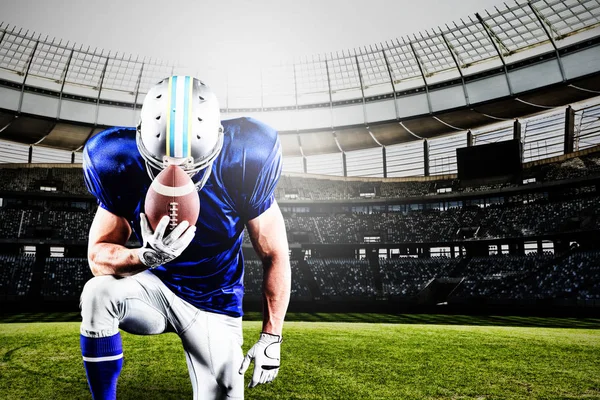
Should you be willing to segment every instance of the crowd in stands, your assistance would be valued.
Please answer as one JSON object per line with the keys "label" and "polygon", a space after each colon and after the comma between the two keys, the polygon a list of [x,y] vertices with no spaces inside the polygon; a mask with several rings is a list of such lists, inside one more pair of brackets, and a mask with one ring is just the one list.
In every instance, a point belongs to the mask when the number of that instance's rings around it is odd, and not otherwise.
{"label": "crowd in stands", "polygon": [[467,266],[464,279],[452,296],[456,299],[475,299],[479,298],[503,300],[532,300],[559,299],[600,300],[600,251],[577,252],[566,257],[555,256],[551,254],[531,255],[521,257],[505,255],[471,259]]}
{"label": "crowd in stands", "polygon": [[[544,199],[528,203],[516,202],[491,205],[487,207],[469,206],[444,209],[416,209],[403,212],[385,212],[368,214],[360,212],[314,213],[284,213],[289,240],[293,242],[335,244],[375,242],[388,243],[413,243],[510,238],[600,229],[600,196],[584,196],[580,198],[559,200],[550,202]],[[88,231],[95,214],[95,209],[83,210],[76,209],[66,210],[20,209],[9,207],[0,207],[0,239],[33,238],[83,242],[87,240]],[[244,243],[249,244],[248,234]]]}
{"label": "crowd in stands", "polygon": [[29,294],[33,275],[33,269],[35,261],[35,257],[28,255],[0,255],[0,297],[6,296],[10,297],[15,296],[25,296]]}
{"label": "crowd in stands", "polygon": [[[555,256],[549,253],[523,256],[499,255],[466,259],[441,257],[437,258],[410,258],[378,259],[373,267],[368,261],[349,258],[312,257],[305,260],[292,260],[292,299],[308,300],[318,295],[323,298],[372,298],[378,296],[413,299],[435,278],[443,279],[452,276],[459,282],[448,298],[448,302],[459,301],[499,300],[522,301],[574,299],[579,300],[600,300],[600,251],[587,251]],[[73,300],[78,298],[86,281],[92,277],[86,258],[47,257],[43,266],[43,279],[40,293],[45,300]],[[0,255],[0,299],[29,296],[34,272],[35,257],[30,255]],[[261,296],[262,265],[259,260],[250,258],[245,260],[245,276],[246,294],[250,296]],[[316,287],[311,289],[311,281]]]}
{"label": "crowd in stands", "polygon": [[44,269],[44,279],[42,287],[42,294],[44,297],[69,298],[79,298],[84,285],[92,277],[87,258],[48,257],[45,262]]}
{"label": "crowd in stands", "polygon": [[[468,192],[496,190],[504,187],[517,185],[512,183],[483,184],[476,186],[463,186],[456,180],[406,181],[397,182],[385,181],[367,181],[290,176],[283,174],[276,190],[276,198],[281,199],[313,200],[320,201],[336,201],[369,197],[382,198],[405,198],[430,196],[438,194],[438,190],[451,188],[453,192]],[[25,168],[14,168],[0,168],[0,189],[6,192],[43,192],[42,186],[52,186],[56,192],[80,196],[89,196],[84,182],[82,169],[77,167],[69,168],[62,167],[58,168],[37,167]],[[600,156],[597,152],[562,161],[530,167],[524,171],[524,178],[535,178],[536,182],[548,182],[596,175],[600,174]]]}
{"label": "crowd in stands", "polygon": [[9,192],[52,192],[65,193],[71,195],[81,195],[85,196],[89,195],[84,184],[82,169],[77,167],[69,168],[59,168],[37,167],[36,166],[24,168],[0,168],[0,187],[2,191]]}
{"label": "crowd in stands", "polygon": [[0,239],[6,239],[29,238],[83,241],[87,240],[89,229],[95,213],[95,210],[47,210],[6,207],[0,208],[0,220],[2,220],[2,224],[0,224]]}
{"label": "crowd in stands", "polygon": [[373,272],[367,260],[361,260],[345,258],[308,258],[307,262],[311,273],[318,285],[323,296],[352,296],[365,297],[374,296],[376,292]]}
{"label": "crowd in stands", "polygon": [[[381,243],[413,243],[517,237],[567,232],[581,230],[600,229],[600,195],[577,199],[552,202],[544,201],[528,203],[513,203],[494,205],[483,208],[472,206],[443,210],[431,209],[369,214],[357,213],[347,213],[304,215],[300,213],[291,213],[284,215],[288,231],[295,232],[302,229],[310,234],[311,242],[336,244],[368,242],[370,237]],[[472,235],[465,235],[465,229],[471,231]]]}
{"label": "crowd in stands", "polygon": [[526,283],[529,276],[533,271],[537,271],[544,263],[551,261],[554,257],[550,254],[535,255],[522,257],[507,255],[497,255],[489,257],[472,258],[463,272],[464,279],[452,295],[456,298],[469,298],[524,299],[529,295],[533,295],[533,288],[528,287]]}
{"label": "crowd in stands", "polygon": [[[328,244],[451,242],[501,238],[515,238],[600,229],[600,197],[595,186],[567,189],[561,197],[550,200],[541,193],[527,193],[527,199],[483,206],[469,205],[445,208],[406,207],[392,211],[358,211],[357,202],[340,202],[368,197],[383,198],[418,198],[437,195],[439,189],[448,188],[460,192],[495,190],[512,185],[503,183],[463,188],[454,181],[414,181],[398,182],[380,181],[332,180],[284,175],[277,189],[276,198],[335,202],[342,204],[332,212],[283,211],[290,240],[305,243]],[[600,300],[600,252],[575,252],[564,257],[547,254],[524,256],[507,255],[472,258],[461,264],[460,281],[449,299],[535,300],[553,298],[573,298],[587,300]],[[313,257],[306,260],[292,260],[293,283],[292,298],[321,296],[370,298],[377,296],[413,298],[433,279],[448,277],[462,260],[447,258],[404,258],[373,261],[344,258]],[[90,197],[88,206],[79,208],[72,206],[54,207],[45,202],[7,203],[0,207],[0,240],[49,239],[85,243],[96,210]],[[80,168],[0,168],[0,191],[5,192],[45,192],[44,185],[52,187],[59,193],[80,196],[88,195]],[[78,296],[86,280],[91,277],[85,258],[48,257],[43,263],[43,277],[40,295],[51,298],[72,298]],[[30,293],[34,272],[35,256],[0,255],[0,296],[24,297]],[[585,177],[600,173],[600,155],[596,153],[560,162],[533,167],[525,172],[539,183]],[[262,263],[249,257],[246,262],[246,294],[261,295]],[[245,243],[250,244],[246,234]]]}
{"label": "crowd in stands", "polygon": [[539,181],[555,181],[569,179],[578,178],[600,173],[600,155],[592,153],[592,154],[585,156],[572,158],[564,161],[547,164],[533,168],[532,173],[540,177]]}
{"label": "crowd in stands", "polygon": [[[258,296],[262,295],[263,269],[261,261],[253,258],[247,258],[244,260],[245,270],[245,274],[244,278],[245,286],[245,295]],[[310,297],[311,293],[309,289],[306,281],[300,270],[298,260],[290,260],[292,275],[291,297]]]}
{"label": "crowd in stands", "polygon": [[390,296],[412,297],[416,295],[433,279],[453,269],[460,260],[442,257],[437,258],[405,258],[383,259],[379,260],[379,270],[382,282],[382,294]]}

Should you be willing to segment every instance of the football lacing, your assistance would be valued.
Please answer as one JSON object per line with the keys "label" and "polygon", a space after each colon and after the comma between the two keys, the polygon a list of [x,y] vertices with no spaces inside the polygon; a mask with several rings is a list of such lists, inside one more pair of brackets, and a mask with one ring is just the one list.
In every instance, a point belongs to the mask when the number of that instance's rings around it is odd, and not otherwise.
{"label": "football lacing", "polygon": [[171,229],[174,229],[178,224],[178,203],[176,202],[170,202],[169,205],[169,217],[170,221],[169,225]]}

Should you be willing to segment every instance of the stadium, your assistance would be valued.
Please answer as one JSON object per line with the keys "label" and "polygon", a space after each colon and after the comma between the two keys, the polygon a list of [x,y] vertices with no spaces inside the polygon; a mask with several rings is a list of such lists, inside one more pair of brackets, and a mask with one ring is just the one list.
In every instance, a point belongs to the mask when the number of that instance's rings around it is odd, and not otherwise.
{"label": "stadium", "polygon": [[[88,233],[98,205],[83,183],[82,150],[90,138],[112,126],[136,126],[147,90],[164,77],[178,74],[203,77],[218,95],[222,118],[252,117],[277,129],[283,152],[283,172],[275,194],[285,220],[292,268],[292,291],[282,350],[282,370],[274,384],[246,391],[247,399],[441,399],[600,398],[600,55],[600,2],[596,0],[522,0],[389,41],[266,67],[244,77],[68,44],[6,24],[0,25],[0,351],[0,398],[89,398],[77,341],[81,289],[92,276],[87,259]],[[184,358],[173,335],[152,338],[124,335],[129,357],[119,384],[121,398],[191,398]],[[246,234],[243,248],[245,263],[244,336],[260,330],[262,266]],[[133,235],[127,245],[133,248],[141,246]]]}

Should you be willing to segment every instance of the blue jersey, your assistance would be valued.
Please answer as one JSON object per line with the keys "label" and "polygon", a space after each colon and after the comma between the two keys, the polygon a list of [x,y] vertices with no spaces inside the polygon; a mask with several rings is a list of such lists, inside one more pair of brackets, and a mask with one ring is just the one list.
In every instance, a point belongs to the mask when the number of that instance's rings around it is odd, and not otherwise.
{"label": "blue jersey", "polygon": [[[254,119],[241,118],[221,122],[224,129],[223,149],[212,165],[212,173],[202,190],[198,192],[200,203],[200,215],[197,222],[195,238],[182,254],[171,262],[152,270],[175,294],[197,307],[209,311],[237,317],[242,315],[243,279],[244,274],[242,248],[244,226],[246,222],[258,216],[268,209],[274,201],[274,191],[281,172],[281,147],[276,131]],[[99,205],[113,214],[126,218],[140,241],[141,235],[139,213],[143,212],[145,196],[151,182],[143,160],[137,148],[134,128],[116,127],[104,131],[91,138],[84,147],[83,166],[85,181],[89,191],[96,197]]]}

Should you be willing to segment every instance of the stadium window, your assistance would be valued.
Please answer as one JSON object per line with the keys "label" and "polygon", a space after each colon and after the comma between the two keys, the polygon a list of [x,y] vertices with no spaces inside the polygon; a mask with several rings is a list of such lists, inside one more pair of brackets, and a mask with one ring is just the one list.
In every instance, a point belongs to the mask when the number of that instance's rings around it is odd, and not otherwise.
{"label": "stadium window", "polygon": [[460,201],[450,201],[449,203],[448,201],[447,208],[445,209],[452,208],[461,208],[462,206],[462,202]]}
{"label": "stadium window", "polygon": [[400,254],[400,249],[396,248],[394,249],[390,249],[390,258],[399,258]]}
{"label": "stadium window", "polygon": [[285,199],[288,199],[293,200],[298,198],[298,193],[299,195],[298,189],[293,188],[289,188],[285,190],[285,196],[284,194]]}
{"label": "stadium window", "polygon": [[509,245],[507,244],[502,244],[501,247],[501,254],[509,254]]}
{"label": "stadium window", "polygon": [[445,204],[441,202],[439,203],[429,203],[425,205],[426,207],[426,209],[435,210],[445,210]]}
{"label": "stadium window", "polygon": [[386,259],[388,258],[388,254],[387,249],[383,248],[380,248],[378,254],[378,258],[381,259]]}
{"label": "stadium window", "polygon": [[418,258],[418,255],[416,254],[401,254],[400,253],[399,258]]}
{"label": "stadium window", "polygon": [[537,254],[538,252],[537,242],[525,242],[524,245],[524,254],[526,255],[533,254]]}
{"label": "stadium window", "polygon": [[381,236],[364,236],[364,240],[363,238],[364,243],[380,243],[381,241]]}
{"label": "stadium window", "polygon": [[447,193],[452,192],[452,188],[450,187],[446,187],[442,188],[438,188],[437,190],[437,193]]}
{"label": "stadium window", "polygon": [[24,246],[23,249],[23,253],[26,255],[31,256],[35,256],[36,252],[36,246]]}
{"label": "stadium window", "polygon": [[430,249],[430,257],[450,257],[450,247],[433,247],[431,248]]}
{"label": "stadium window", "polygon": [[3,207],[4,201],[4,199],[2,198],[0,198],[0,207]]}
{"label": "stadium window", "polygon": [[357,250],[357,256],[358,260],[366,260],[366,249],[362,248],[358,249]]}
{"label": "stadium window", "polygon": [[50,257],[64,257],[65,248],[63,247],[50,247]]}
{"label": "stadium window", "polygon": [[497,204],[503,204],[504,202],[502,197],[489,197],[491,198],[486,199],[486,206]]}
{"label": "stadium window", "polygon": [[460,247],[458,246],[454,246],[454,257],[456,258],[460,256]]}
{"label": "stadium window", "polygon": [[359,196],[365,198],[371,198],[375,197],[376,193],[375,194],[375,189],[374,187],[370,187],[366,189],[364,188],[360,188],[360,191]]}
{"label": "stadium window", "polygon": [[554,244],[553,242],[548,240],[544,240],[543,242],[542,240],[542,250],[545,254],[547,252],[554,254]]}
{"label": "stadium window", "polygon": [[386,211],[386,206],[384,205],[375,205],[377,206],[372,206],[372,212],[375,213],[385,213]]}
{"label": "stadium window", "polygon": [[309,258],[311,258],[312,254],[312,250],[310,249],[305,249],[304,252],[304,258],[305,260]]}
{"label": "stadium window", "polygon": [[498,246],[496,245],[488,245],[488,254],[491,255],[497,255],[498,253]]}
{"label": "stadium window", "polygon": [[536,178],[534,177],[532,178],[528,178],[523,180],[523,183],[524,185],[534,183],[536,182]]}

